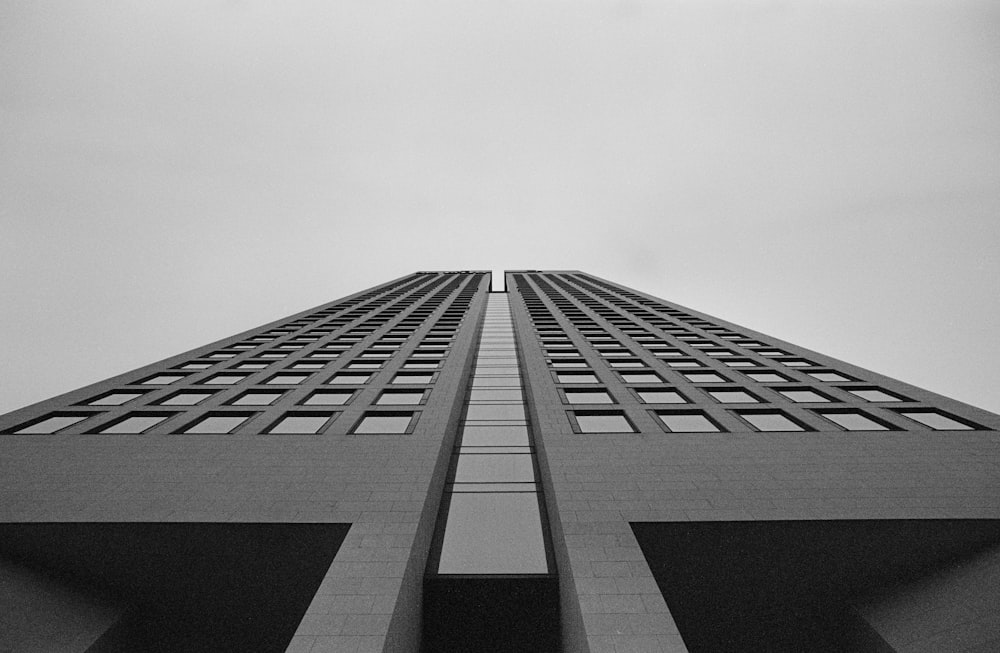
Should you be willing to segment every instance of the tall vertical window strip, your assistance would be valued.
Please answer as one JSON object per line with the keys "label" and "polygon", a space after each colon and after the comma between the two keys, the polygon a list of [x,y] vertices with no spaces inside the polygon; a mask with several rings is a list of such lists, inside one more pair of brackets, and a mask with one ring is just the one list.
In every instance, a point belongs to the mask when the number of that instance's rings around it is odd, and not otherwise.
{"label": "tall vertical window strip", "polygon": [[530,439],[508,296],[504,293],[491,293],[488,297],[484,326],[480,338],[468,408],[453,458],[446,492],[447,510],[437,573],[467,575],[550,574],[535,461]]}

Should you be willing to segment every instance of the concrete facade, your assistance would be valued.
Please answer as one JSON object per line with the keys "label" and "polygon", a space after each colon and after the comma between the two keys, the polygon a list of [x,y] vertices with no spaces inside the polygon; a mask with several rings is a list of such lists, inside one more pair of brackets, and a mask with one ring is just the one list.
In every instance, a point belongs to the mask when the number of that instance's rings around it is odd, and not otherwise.
{"label": "concrete facade", "polygon": [[[506,281],[559,579],[562,647],[567,652],[689,651],[632,526],[641,523],[879,520],[1000,520],[999,416],[581,272],[507,272]],[[349,531],[290,638],[288,652],[420,651],[422,583],[490,284],[487,272],[414,274],[0,417],[0,524],[176,522],[181,523],[324,523],[349,525]],[[859,609],[887,647],[898,629],[907,602],[889,593]],[[363,417],[411,415],[402,433],[356,432]],[[1000,627],[985,620],[956,650],[984,651],[1000,639]],[[276,432],[285,416],[319,419],[330,414],[316,433]],[[106,432],[128,416],[168,418],[139,433]],[[670,430],[659,414],[707,420],[713,432]],[[204,432],[203,418],[249,416],[228,432]],[[314,392],[352,391],[345,405],[305,404]],[[626,432],[590,432],[590,424],[618,415],[628,420]],[[385,390],[422,391],[419,403],[385,404]],[[248,391],[279,393],[271,405],[233,404]],[[574,391],[605,392],[612,403],[573,405]],[[109,392],[138,395],[118,406],[92,403]],[[180,392],[208,394],[196,405],[167,403]],[[764,430],[777,413],[799,430]],[[50,433],[53,415],[84,419]],[[795,401],[782,391],[813,392],[820,401]],[[573,372],[593,374],[592,383],[574,383]],[[394,383],[399,373],[425,375],[407,383]],[[933,584],[939,603],[953,585]],[[371,374],[339,383],[330,380],[344,374]],[[629,381],[632,374],[654,374],[658,380]],[[936,429],[906,416],[929,417]],[[180,377],[168,383],[151,382],[164,375]]]}

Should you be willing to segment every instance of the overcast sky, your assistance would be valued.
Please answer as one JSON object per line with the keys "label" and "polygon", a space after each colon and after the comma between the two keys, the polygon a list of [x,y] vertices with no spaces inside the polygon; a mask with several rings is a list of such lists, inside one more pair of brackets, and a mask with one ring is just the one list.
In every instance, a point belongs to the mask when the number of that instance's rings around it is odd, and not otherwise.
{"label": "overcast sky", "polygon": [[476,0],[403,2],[28,2],[0,0],[0,413],[14,409],[420,269],[581,269],[1000,413],[1000,2],[959,0],[932,2]]}

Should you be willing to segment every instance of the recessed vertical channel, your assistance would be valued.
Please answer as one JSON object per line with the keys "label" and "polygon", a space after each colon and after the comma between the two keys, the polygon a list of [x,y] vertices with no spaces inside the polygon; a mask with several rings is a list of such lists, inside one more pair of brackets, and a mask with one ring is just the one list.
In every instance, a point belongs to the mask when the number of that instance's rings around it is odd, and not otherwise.
{"label": "recessed vertical channel", "polygon": [[546,523],[513,326],[507,293],[490,292],[463,421],[452,459],[425,582],[424,603],[424,651],[557,651],[559,647],[558,587]]}

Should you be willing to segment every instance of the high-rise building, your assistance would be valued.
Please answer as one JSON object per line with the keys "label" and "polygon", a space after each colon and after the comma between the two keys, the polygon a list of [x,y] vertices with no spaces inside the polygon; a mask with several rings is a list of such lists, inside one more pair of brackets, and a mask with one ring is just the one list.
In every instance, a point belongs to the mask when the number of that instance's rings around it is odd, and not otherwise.
{"label": "high-rise building", "polygon": [[404,651],[670,652],[767,651],[977,652],[1000,651],[1000,416],[582,272],[508,271],[501,290],[486,272],[419,272],[0,417],[0,651],[288,651],[294,653]]}

